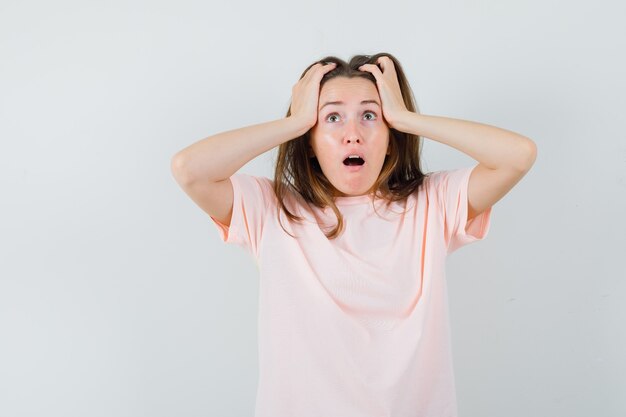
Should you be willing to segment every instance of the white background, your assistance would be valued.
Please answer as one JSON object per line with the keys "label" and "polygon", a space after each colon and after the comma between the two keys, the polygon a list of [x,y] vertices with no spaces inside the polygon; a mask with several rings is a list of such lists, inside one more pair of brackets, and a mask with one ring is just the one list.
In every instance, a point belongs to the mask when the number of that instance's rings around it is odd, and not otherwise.
{"label": "white background", "polygon": [[[353,54],[393,53],[405,70],[422,113],[477,121],[509,129],[533,139],[539,150],[533,170],[494,207],[489,237],[450,256],[448,263],[453,352],[461,417],[626,416],[626,269],[624,265],[626,221],[626,60],[626,7],[622,1],[446,1],[248,2],[0,1],[0,412],[0,416],[253,416],[257,378],[257,270],[253,259],[239,247],[223,244],[207,217],[177,185],[170,172],[170,158],[180,149],[215,133],[285,117],[293,86],[306,66],[329,54],[348,60]],[[425,138],[423,167],[426,172],[474,165],[477,161],[454,149]],[[241,171],[272,178],[275,148],[244,166]]]}

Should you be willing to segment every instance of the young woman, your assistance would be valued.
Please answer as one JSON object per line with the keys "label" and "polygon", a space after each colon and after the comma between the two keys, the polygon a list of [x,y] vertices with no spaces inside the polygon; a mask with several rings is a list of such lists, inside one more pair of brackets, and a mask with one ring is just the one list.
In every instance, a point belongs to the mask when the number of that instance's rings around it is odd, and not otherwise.
{"label": "young woman", "polygon": [[[446,256],[462,246],[484,238],[489,230],[492,207],[531,169],[536,157],[536,145],[528,138],[500,128],[462,120],[420,114],[399,61],[388,52],[370,56],[357,55],[347,62],[330,55],[308,67],[292,90],[292,102],[285,118],[214,135],[184,148],[172,158],[172,174],[185,192],[208,214],[224,242],[238,244],[255,257],[260,272],[259,325],[259,382],[255,417],[412,417],[425,416],[450,417],[458,415],[450,344],[445,267]],[[420,168],[421,136],[455,147],[479,162],[474,166],[423,174]],[[240,173],[239,169],[253,158],[275,147],[279,146],[274,179]]]}

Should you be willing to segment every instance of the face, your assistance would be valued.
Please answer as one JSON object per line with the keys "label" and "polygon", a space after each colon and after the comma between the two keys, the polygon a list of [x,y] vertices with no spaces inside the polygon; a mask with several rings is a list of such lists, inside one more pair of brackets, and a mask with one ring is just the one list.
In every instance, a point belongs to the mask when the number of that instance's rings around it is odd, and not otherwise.
{"label": "face", "polygon": [[[371,193],[375,182],[381,171],[385,157],[389,153],[389,128],[382,114],[382,104],[375,84],[369,80],[361,78],[336,77],[326,82],[320,91],[317,124],[312,128],[309,155],[316,156],[322,171],[335,188],[335,196],[356,196]],[[351,154],[361,155],[365,162],[362,166],[344,165],[344,159]],[[341,102],[343,103],[326,104],[330,102]],[[367,103],[361,101],[372,101]]]}

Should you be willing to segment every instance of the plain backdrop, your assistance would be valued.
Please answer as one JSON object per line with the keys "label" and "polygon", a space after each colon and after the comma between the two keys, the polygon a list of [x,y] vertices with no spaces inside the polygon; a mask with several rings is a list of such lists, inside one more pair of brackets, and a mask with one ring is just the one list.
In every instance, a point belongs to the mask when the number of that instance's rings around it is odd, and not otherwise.
{"label": "plain backdrop", "polygon": [[[223,244],[206,214],[180,189],[170,173],[170,159],[178,150],[215,133],[285,117],[293,86],[306,66],[329,54],[348,60],[354,54],[392,53],[402,62],[422,113],[478,121],[515,131],[532,139],[539,146],[536,164],[523,180],[494,206],[489,236],[449,256],[448,271],[454,362],[460,417],[616,417],[626,415],[626,239],[626,58],[626,7],[622,1],[500,0],[292,2],[122,1],[0,1],[0,417],[145,416],[253,416],[257,380],[257,322],[258,272],[254,259],[239,247]],[[478,162],[457,150],[425,138],[423,168],[428,172],[474,165]],[[242,167],[243,172],[272,178],[275,148]]]}

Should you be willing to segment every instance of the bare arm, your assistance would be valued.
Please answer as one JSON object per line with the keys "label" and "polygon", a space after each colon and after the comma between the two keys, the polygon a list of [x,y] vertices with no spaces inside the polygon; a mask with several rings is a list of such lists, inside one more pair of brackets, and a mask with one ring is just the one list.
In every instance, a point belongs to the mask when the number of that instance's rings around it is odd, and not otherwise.
{"label": "bare arm", "polygon": [[171,159],[171,170],[174,177],[184,191],[191,197],[194,202],[215,219],[226,225],[231,223],[234,193],[231,178],[246,163],[263,153],[283,143],[303,135],[317,122],[317,108],[319,96],[320,81],[324,73],[332,69],[333,65],[314,64],[292,89],[293,98],[289,117],[224,132],[203,139],[177,152]]}
{"label": "bare arm", "polygon": [[487,169],[514,169],[518,171],[528,171],[534,162],[536,155],[536,145],[531,139],[514,132],[497,127],[476,122],[439,116],[425,115],[407,111],[401,114],[396,123],[398,130],[422,136],[453,147],[475,159]]}
{"label": "bare arm", "polygon": [[285,118],[224,132],[203,139],[183,149],[175,154],[172,159],[172,171],[178,182],[187,183],[194,181],[215,182],[226,180],[252,159],[281,144],[305,133],[310,127],[293,117]]}
{"label": "bare arm", "polygon": [[537,146],[531,139],[516,133],[497,127],[475,122],[438,116],[430,116],[407,112],[398,119],[398,125],[401,130],[426,137],[453,147],[476,159],[479,163],[473,171],[470,177],[468,187],[468,220],[473,218],[492,206],[506,195],[526,174],[531,168],[535,161],[537,154]]}
{"label": "bare arm", "polygon": [[184,183],[197,180],[203,181],[218,182],[228,179],[244,165],[252,159],[276,146],[302,135],[317,123],[320,82],[324,74],[333,69],[335,64],[324,65],[317,63],[309,68],[303,76],[292,88],[292,102],[290,116],[281,119],[228,131],[206,138],[187,147],[175,154],[172,160],[172,170],[178,182]]}

